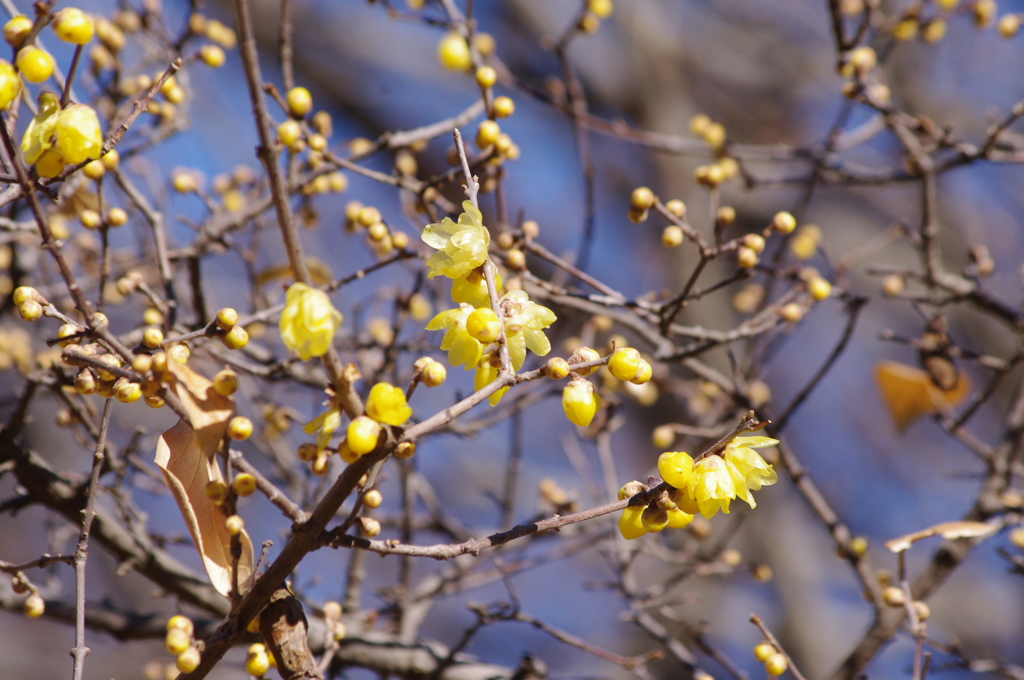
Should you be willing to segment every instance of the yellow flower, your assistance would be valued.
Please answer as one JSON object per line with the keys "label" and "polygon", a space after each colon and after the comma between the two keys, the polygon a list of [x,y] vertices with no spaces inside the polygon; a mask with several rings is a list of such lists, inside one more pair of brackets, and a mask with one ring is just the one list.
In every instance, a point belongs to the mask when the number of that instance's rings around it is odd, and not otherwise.
{"label": "yellow flower", "polygon": [[756,504],[750,491],[759,490],[762,486],[776,483],[778,478],[772,466],[764,461],[754,449],[774,446],[778,444],[778,440],[761,436],[751,436],[749,437],[738,437],[727,445],[724,457],[736,489],[736,496],[749,504],[752,509]]}
{"label": "yellow flower", "polygon": [[551,350],[550,342],[543,331],[556,320],[555,314],[549,309],[530,301],[526,292],[519,290],[508,291],[501,299],[500,306],[503,311],[507,342],[513,369],[517,371],[523,366],[527,348],[539,356],[546,356]]}
{"label": "yellow flower", "polygon": [[426,326],[426,330],[439,330],[447,328],[447,332],[442,340],[440,348],[448,352],[449,363],[453,366],[465,365],[465,371],[475,367],[479,364],[483,351],[483,345],[466,331],[466,321],[469,315],[475,308],[470,305],[462,303],[459,308],[444,311],[437,314]]}
{"label": "yellow flower", "polygon": [[600,404],[600,400],[594,388],[593,384],[586,380],[579,378],[570,381],[563,390],[562,403],[563,409],[568,419],[579,427],[588,427],[595,415]]}
{"label": "yellow flower", "polygon": [[20,92],[21,86],[21,81],[14,67],[10,62],[0,59],[0,109],[7,109],[11,103],[15,100]]}
{"label": "yellow flower", "polygon": [[76,164],[89,159],[98,159],[102,153],[103,138],[96,111],[87,105],[71,104],[61,111],[56,121],[56,145],[66,163]]}
{"label": "yellow flower", "polygon": [[[453,279],[451,293],[452,299],[457,303],[466,303],[478,308],[491,306],[485,278],[478,268],[468,272],[465,276]],[[499,292],[503,284],[501,276],[495,271],[495,287]]]}
{"label": "yellow flower", "polygon": [[402,425],[411,418],[412,410],[407,404],[405,395],[401,388],[382,382],[374,385],[371,389],[366,402],[366,411],[367,415],[377,421],[396,426]]}
{"label": "yellow flower", "polygon": [[486,261],[490,239],[489,232],[482,222],[482,214],[468,201],[464,201],[463,206],[465,211],[460,215],[457,224],[447,217],[440,223],[429,224],[424,228],[421,237],[424,242],[439,251],[429,257],[426,263],[429,268],[428,276],[432,278],[442,274],[454,279],[466,276],[471,271]]}
{"label": "yellow flower", "polygon": [[[477,365],[474,380],[474,390],[478,391],[495,380],[497,379],[500,366],[500,360],[496,352],[489,352],[484,355]],[[488,401],[491,406],[496,406],[509,388],[505,387],[499,390],[488,397]]]}
{"label": "yellow flower", "polygon": [[658,467],[659,473],[663,480],[677,489],[686,489],[690,478],[694,471],[694,462],[687,452],[665,452],[660,455],[658,461]]}
{"label": "yellow flower", "polygon": [[316,449],[318,454],[326,448],[335,432],[341,424],[341,412],[337,405],[329,402],[330,406],[328,410],[316,417],[304,426],[303,429],[306,434],[311,434],[318,431],[316,443]]}
{"label": "yellow flower", "polygon": [[52,139],[56,129],[57,121],[60,110],[60,104],[57,96],[49,92],[43,91],[38,98],[38,112],[29,123],[22,140],[21,147],[25,162],[33,165],[43,153],[52,146]]}
{"label": "yellow flower", "polygon": [[331,303],[326,293],[301,283],[296,283],[288,288],[285,306],[281,314],[279,325],[281,337],[286,346],[296,351],[302,360],[322,356],[327,353],[335,334],[343,319],[342,315]]}
{"label": "yellow flower", "polygon": [[735,484],[724,459],[716,455],[710,455],[697,462],[693,473],[688,480],[687,489],[689,496],[697,501],[701,515],[709,519],[721,509],[724,513],[728,514],[731,499],[736,497]]}
{"label": "yellow flower", "polygon": [[668,522],[667,526],[670,528],[682,528],[693,522],[694,515],[685,512],[677,508],[677,509],[668,510]]}
{"label": "yellow flower", "polygon": [[641,506],[627,506],[623,511],[618,521],[618,530],[625,540],[633,540],[647,533],[647,529],[643,526],[642,519],[643,512],[645,508]]}

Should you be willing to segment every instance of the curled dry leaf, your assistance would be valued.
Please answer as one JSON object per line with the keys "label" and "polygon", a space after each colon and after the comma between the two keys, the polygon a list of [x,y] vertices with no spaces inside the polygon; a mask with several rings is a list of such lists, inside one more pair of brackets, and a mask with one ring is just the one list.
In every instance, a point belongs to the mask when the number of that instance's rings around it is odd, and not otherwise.
{"label": "curled dry leaf", "polygon": [[[168,369],[174,377],[169,386],[182,402],[191,422],[182,419],[159,438],[155,462],[162,471],[181,512],[213,585],[222,594],[227,596],[233,588],[231,545],[231,536],[225,528],[226,512],[206,496],[205,489],[210,482],[224,480],[215,458],[234,409],[233,400],[218,394],[212,387],[212,382],[177,362],[168,361]],[[238,586],[240,593],[246,592],[252,584],[254,555],[252,545],[244,529],[239,535],[242,550],[238,563]]]}
{"label": "curled dry leaf", "polygon": [[916,541],[933,536],[938,535],[948,540],[963,538],[972,538],[985,536],[995,531],[997,527],[980,522],[964,521],[955,521],[936,524],[925,529],[892,539],[884,543],[885,547],[895,553],[908,549]]}
{"label": "curled dry leaf", "polygon": [[948,390],[943,390],[936,386],[929,373],[924,370],[901,363],[885,361],[876,365],[876,378],[884,401],[898,428],[901,432],[913,421],[920,416],[945,410],[962,402],[970,392],[971,384],[967,375],[961,371],[954,385]]}

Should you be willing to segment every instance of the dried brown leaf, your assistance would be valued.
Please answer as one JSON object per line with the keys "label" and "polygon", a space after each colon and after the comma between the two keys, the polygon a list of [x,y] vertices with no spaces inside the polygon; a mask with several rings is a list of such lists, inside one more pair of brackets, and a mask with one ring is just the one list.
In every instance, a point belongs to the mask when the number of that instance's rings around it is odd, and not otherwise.
{"label": "dried brown leaf", "polygon": [[938,535],[948,540],[963,538],[971,538],[985,536],[995,531],[996,527],[981,522],[963,521],[955,521],[936,524],[925,529],[907,534],[890,540],[884,543],[885,547],[892,551],[897,553],[907,549],[915,542],[922,539]]}
{"label": "dried brown leaf", "polygon": [[943,410],[962,402],[970,392],[971,384],[967,375],[961,372],[955,386],[945,391],[935,385],[928,372],[899,362],[879,362],[876,368],[876,377],[883,399],[899,430],[902,431],[918,417]]}
{"label": "dried brown leaf", "polygon": [[[169,386],[180,399],[191,421],[181,420],[158,439],[155,463],[162,471],[181,512],[213,585],[221,594],[228,595],[233,588],[231,545],[231,536],[224,525],[228,513],[208,498],[205,491],[209,483],[224,480],[216,459],[216,453],[225,434],[228,422],[234,410],[233,401],[216,393],[210,381],[183,365],[170,361],[167,368],[175,378]],[[239,536],[242,550],[238,565],[238,582],[240,594],[246,592],[252,583],[254,557],[252,544],[244,529]]]}

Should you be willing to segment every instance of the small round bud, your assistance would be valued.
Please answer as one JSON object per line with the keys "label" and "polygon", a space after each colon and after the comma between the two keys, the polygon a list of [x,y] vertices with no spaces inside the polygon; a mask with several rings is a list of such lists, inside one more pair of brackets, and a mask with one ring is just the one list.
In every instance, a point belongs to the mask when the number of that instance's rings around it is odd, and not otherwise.
{"label": "small round bud", "polygon": [[225,54],[222,48],[216,45],[209,45],[203,45],[200,49],[200,57],[205,64],[212,68],[219,68],[225,63]]}
{"label": "small round bud", "polygon": [[236,514],[228,517],[225,521],[225,528],[228,533],[233,536],[240,534],[244,526],[244,522],[242,518]]}
{"label": "small round bud", "polygon": [[198,649],[194,646],[189,646],[184,652],[177,657],[175,665],[180,672],[185,673],[191,673],[199,666],[201,659],[201,655]]}
{"label": "small round bud", "polygon": [[1021,25],[1020,18],[1014,14],[1007,14],[1000,18],[997,25],[997,31],[1001,37],[1008,39],[1012,38],[1019,32]]}
{"label": "small round bud", "polygon": [[862,556],[867,552],[868,546],[868,539],[864,536],[856,536],[849,541],[849,548],[850,552],[857,556]]}
{"label": "small round bud", "polygon": [[98,382],[94,373],[90,370],[86,368],[82,368],[76,376],[75,381],[76,390],[83,395],[90,395],[96,393],[98,389]]}
{"label": "small round bud", "polygon": [[246,473],[239,473],[232,482],[232,489],[237,496],[244,497],[248,497],[256,490],[256,481],[253,475]]}
{"label": "small round bud", "polygon": [[294,150],[295,145],[302,138],[302,131],[300,123],[292,118],[283,122],[278,126],[277,131],[278,138],[285,147]]}
{"label": "small round bud", "polygon": [[78,215],[80,223],[87,229],[99,229],[103,224],[102,219],[98,212],[90,209],[82,209]]}
{"label": "small round bud", "polygon": [[34,24],[31,18],[25,15],[19,14],[12,17],[3,27],[3,32],[4,38],[12,48],[18,49],[22,46],[25,40],[31,32]]}
{"label": "small round bud", "polygon": [[369,227],[382,221],[382,216],[377,208],[368,206],[361,208],[357,214],[356,222],[365,227]]}
{"label": "small round bud", "polygon": [[222,338],[222,342],[228,349],[233,350],[241,349],[247,345],[249,337],[247,331],[241,326],[236,325],[229,330]]}
{"label": "small round bud", "polygon": [[311,95],[308,89],[301,87],[294,87],[286,94],[286,102],[292,115],[300,118],[305,116],[312,110],[313,104]]}
{"label": "small round bud", "polygon": [[638,210],[647,210],[654,205],[656,198],[651,189],[645,186],[641,186],[633,190],[631,197],[631,205]]}
{"label": "small round bud", "polygon": [[233,370],[226,368],[217,373],[213,379],[213,386],[215,391],[220,395],[225,397],[230,396],[238,389],[238,376]]}
{"label": "small round bud", "polygon": [[99,159],[107,171],[108,170],[112,170],[118,167],[120,158],[119,154],[116,149],[112,149],[105,154]]}
{"label": "small round bud", "polygon": [[788,668],[788,661],[785,655],[776,652],[765,661],[765,671],[772,676],[778,676],[783,674]]}
{"label": "small round bud", "polygon": [[522,271],[526,269],[526,257],[522,250],[516,248],[512,248],[506,253],[505,260],[505,264],[511,269],[515,271]]}
{"label": "small round bud", "polygon": [[493,113],[496,118],[506,118],[512,116],[515,110],[515,105],[513,100],[506,96],[499,96],[494,100],[492,108]]}
{"label": "small round bud", "polygon": [[166,350],[167,358],[172,361],[182,364],[187,363],[190,353],[189,346],[183,343],[178,343]]}
{"label": "small round bud", "polygon": [[477,69],[475,76],[477,83],[483,88],[491,88],[496,82],[497,74],[494,68],[490,66],[482,66]]}
{"label": "small round bud", "polygon": [[636,208],[631,206],[627,212],[627,217],[631,223],[638,224],[646,221],[649,215],[649,211]]}
{"label": "small round bud", "polygon": [[761,235],[752,233],[744,236],[742,240],[744,246],[758,254],[763,253],[765,246],[765,240]]}
{"label": "small round bud", "polygon": [[793,215],[786,211],[780,211],[773,217],[771,226],[777,232],[785,234],[791,233],[796,227],[796,221]]}
{"label": "small round bud", "polygon": [[381,431],[381,425],[367,416],[359,416],[351,421],[347,427],[346,438],[349,447],[355,454],[360,456],[371,452],[376,448]]}
{"label": "small round bud", "polygon": [[204,491],[207,498],[211,500],[214,504],[218,505],[222,504],[227,497],[228,493],[228,486],[221,481],[215,480],[210,482],[205,486]]}
{"label": "small round bud", "polygon": [[931,612],[930,607],[924,602],[916,599],[912,604],[916,614],[918,621],[924,621],[930,618]]}
{"label": "small round bud", "polygon": [[381,528],[380,522],[375,519],[367,517],[360,517],[358,520],[360,532],[367,538],[371,538],[379,535]]}
{"label": "small round bud", "polygon": [[737,264],[742,268],[748,269],[752,268],[758,264],[759,260],[756,252],[745,246],[740,246],[737,250]]}
{"label": "small round bud", "polygon": [[172,174],[172,185],[175,190],[180,193],[192,193],[198,190],[198,181],[196,177],[193,173],[185,171],[177,171]]}
{"label": "small round bud", "polygon": [[812,298],[819,301],[827,299],[831,294],[831,285],[828,281],[821,277],[815,277],[808,282],[808,290]]}
{"label": "small round bud", "polygon": [[902,588],[895,586],[888,586],[883,592],[882,600],[887,606],[894,607],[903,607],[906,603],[906,598],[905,593]]}
{"label": "small round bud", "polygon": [[297,450],[297,456],[300,461],[305,462],[310,462],[316,457],[317,453],[316,445],[312,443],[307,442],[300,445]]}
{"label": "small round bud", "polygon": [[400,442],[396,447],[394,454],[397,458],[406,459],[410,458],[414,455],[416,448],[415,443],[406,441],[404,442]]}
{"label": "small round bud", "polygon": [[478,32],[473,35],[472,41],[474,46],[482,57],[486,57],[494,54],[496,47],[496,42],[491,34],[484,32]]}
{"label": "small round bud", "polygon": [[77,335],[82,332],[81,328],[74,324],[63,324],[58,330],[57,336],[58,340],[58,345],[63,348],[71,344],[77,344],[78,340]]}
{"label": "small round bud", "polygon": [[853,49],[850,53],[848,62],[856,71],[862,75],[873,69],[877,63],[877,55],[874,49],[868,46],[863,45]]}
{"label": "small round bud", "polygon": [[143,334],[143,343],[147,348],[155,349],[160,347],[164,339],[163,332],[158,328],[151,328],[146,329]]}
{"label": "small round bud", "polygon": [[770,657],[777,653],[775,647],[769,642],[766,639],[754,647],[753,654],[756,660],[762,663],[766,662]]}
{"label": "small round bud", "polygon": [[653,368],[649,362],[644,359],[641,359],[635,377],[629,381],[631,384],[638,385],[644,384],[650,381],[653,376]]}
{"label": "small round bud", "polygon": [[725,180],[724,173],[719,165],[709,165],[699,166],[695,169],[694,174],[695,181],[704,186],[711,188],[716,187]]}
{"label": "small round bud", "polygon": [[45,613],[45,602],[41,596],[34,592],[23,602],[23,613],[30,618],[38,618]]}
{"label": "small round bud", "polygon": [[226,307],[218,310],[216,317],[216,322],[219,327],[225,330],[229,330],[237,324],[238,320],[238,314],[236,310],[232,308]]}
{"label": "small round bud", "polygon": [[167,631],[165,638],[165,649],[170,653],[176,656],[181,654],[190,646],[191,642],[190,634],[183,630],[178,628],[172,628]]}
{"label": "small round bud", "polygon": [[628,347],[624,347],[616,350],[611,356],[607,365],[610,372],[617,379],[623,381],[633,380],[636,376],[642,360],[640,353],[634,348]]}
{"label": "small round bud", "polygon": [[52,56],[32,44],[19,50],[16,59],[16,64],[23,77],[31,83],[40,83],[48,79],[53,74],[55,63]]}
{"label": "small round bud", "polygon": [[655,447],[661,449],[668,449],[674,442],[676,434],[673,424],[665,424],[657,427],[652,431],[652,442]]}
{"label": "small round bud", "polygon": [[803,310],[799,304],[791,302],[783,306],[779,311],[780,316],[787,321],[792,323],[799,322],[803,317]]}
{"label": "small round bud", "polygon": [[106,171],[104,164],[99,160],[92,160],[83,167],[83,172],[86,177],[95,181],[97,181],[103,177]]}
{"label": "small round bud", "polygon": [[483,149],[495,143],[501,133],[500,126],[494,120],[484,120],[479,124],[474,140],[474,142],[478,148]]}
{"label": "small round bud", "polygon": [[247,658],[245,665],[246,671],[249,675],[259,678],[266,674],[270,667],[270,661],[267,653],[264,651],[257,653],[250,653]]}
{"label": "small round bud", "polygon": [[662,243],[665,247],[672,248],[681,244],[684,239],[684,233],[681,227],[674,225],[668,225],[663,230],[661,238]]}
{"label": "small round bud", "polygon": [[942,40],[947,32],[948,25],[945,19],[940,17],[932,20],[922,27],[921,34],[921,40],[927,44],[933,44]]}
{"label": "small round bud", "polygon": [[[142,391],[141,387],[137,382],[126,382],[115,389],[115,397],[119,402],[126,403],[132,403],[139,400],[142,396]],[[122,378],[118,382],[126,379]]]}
{"label": "small round bud", "polygon": [[716,212],[716,222],[719,224],[724,226],[732,224],[736,219],[736,210],[731,206],[720,206]]}
{"label": "small round bud", "polygon": [[246,440],[251,436],[253,429],[253,425],[250,419],[243,416],[235,416],[229,422],[227,430],[228,437],[234,440],[239,441]]}
{"label": "small round bud", "polygon": [[1010,532],[1009,537],[1012,544],[1017,548],[1024,549],[1024,527],[1017,527]]}
{"label": "small round bud", "polygon": [[882,290],[885,295],[890,296],[896,296],[903,292],[905,286],[905,282],[903,277],[897,274],[891,274],[893,275],[886,276],[882,284]]}
{"label": "small round bud", "polygon": [[444,68],[457,71],[468,71],[472,66],[472,57],[466,40],[456,32],[448,32],[440,41],[437,48],[438,59]]}
{"label": "small round bud", "polygon": [[111,227],[117,227],[121,226],[127,222],[128,216],[125,210],[116,207],[110,209],[107,214],[106,219],[107,224]]}
{"label": "small round bud", "polygon": [[446,376],[446,367],[438,361],[432,361],[422,369],[420,381],[427,387],[436,387],[444,383]]}
{"label": "small round bud", "polygon": [[376,508],[380,506],[383,500],[381,492],[376,489],[371,489],[364,494],[363,499],[363,504],[370,508]]}
{"label": "small round bud", "polygon": [[587,0],[587,9],[600,19],[607,19],[612,15],[614,8],[613,0]]}
{"label": "small round bud", "polygon": [[194,625],[191,619],[183,615],[174,615],[169,618],[166,625],[168,631],[176,629],[184,631],[190,637],[194,632]]}
{"label": "small round bud", "polygon": [[26,321],[31,322],[38,320],[43,315],[43,309],[42,305],[34,300],[26,300],[25,302],[18,306],[19,315]]}

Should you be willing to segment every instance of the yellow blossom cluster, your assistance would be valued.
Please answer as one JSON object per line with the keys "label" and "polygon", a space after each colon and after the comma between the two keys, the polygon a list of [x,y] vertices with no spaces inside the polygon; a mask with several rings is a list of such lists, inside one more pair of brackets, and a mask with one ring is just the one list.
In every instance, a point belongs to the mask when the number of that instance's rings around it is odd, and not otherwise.
{"label": "yellow blossom cluster", "polygon": [[[440,348],[447,352],[450,364],[476,370],[475,387],[480,389],[496,379],[500,365],[498,346],[503,332],[513,370],[519,370],[525,362],[527,349],[542,357],[550,352],[551,345],[544,332],[556,319],[553,311],[530,300],[528,294],[521,290],[511,290],[500,297],[497,309],[492,309],[483,268],[487,259],[490,237],[479,210],[467,201],[463,203],[464,211],[456,222],[447,217],[440,223],[431,224],[423,229],[422,240],[437,251],[426,260],[430,278],[443,275],[453,279],[452,296],[458,307],[440,312],[427,324],[426,330],[446,330]],[[502,397],[504,389],[489,398],[493,406]],[[500,290],[502,279],[495,273],[495,286]]]}
{"label": "yellow blossom cluster", "polygon": [[[665,527],[686,526],[698,512],[708,520],[719,511],[729,514],[731,500],[738,498],[754,508],[756,503],[751,492],[778,481],[776,472],[754,449],[775,446],[778,440],[762,436],[734,437],[720,454],[712,453],[696,461],[684,451],[664,452],[658,459],[659,474],[674,490],[668,494],[668,498],[644,507],[631,505],[623,511],[618,524],[620,532],[625,539],[634,539],[646,533],[660,531]],[[620,498],[633,496],[627,484],[620,492]]]}

